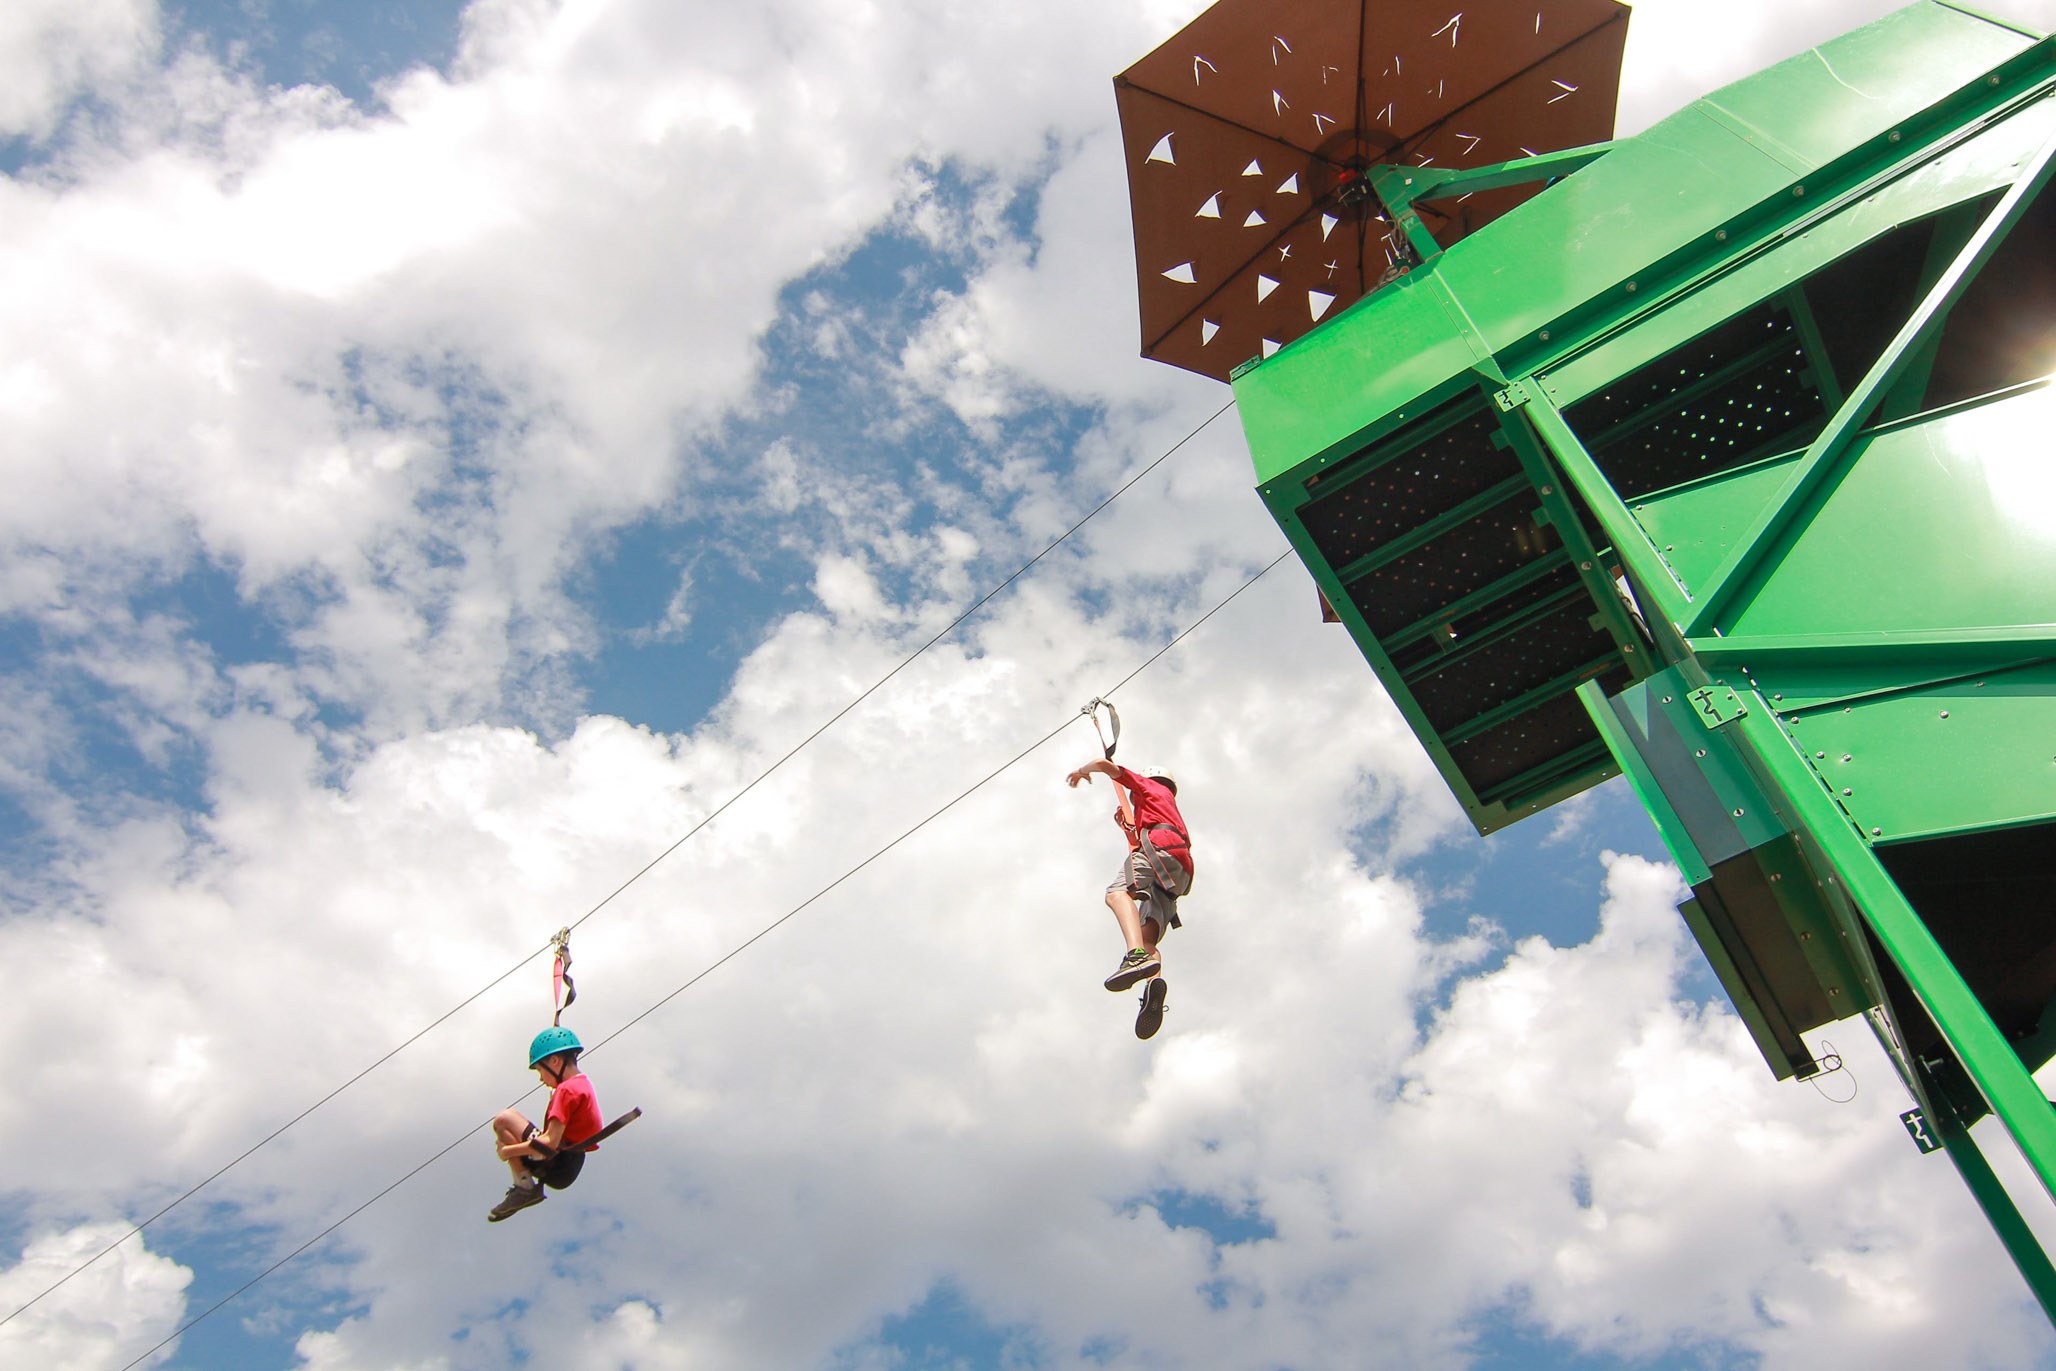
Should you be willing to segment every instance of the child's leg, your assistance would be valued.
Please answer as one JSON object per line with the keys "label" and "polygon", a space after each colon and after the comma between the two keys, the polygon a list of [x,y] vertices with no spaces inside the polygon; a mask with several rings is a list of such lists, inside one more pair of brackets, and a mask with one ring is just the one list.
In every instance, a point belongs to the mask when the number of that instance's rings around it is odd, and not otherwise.
{"label": "child's leg", "polygon": [[535,1178],[520,1155],[509,1157],[503,1155],[503,1149],[523,1141],[533,1127],[532,1123],[516,1110],[509,1109],[499,1112],[493,1123],[496,1153],[508,1164],[515,1184],[535,1184]]}
{"label": "child's leg", "polygon": [[1117,919],[1124,942],[1124,950],[1154,944],[1144,944],[1144,924],[1136,900],[1125,890],[1111,889],[1106,892],[1106,903]]}

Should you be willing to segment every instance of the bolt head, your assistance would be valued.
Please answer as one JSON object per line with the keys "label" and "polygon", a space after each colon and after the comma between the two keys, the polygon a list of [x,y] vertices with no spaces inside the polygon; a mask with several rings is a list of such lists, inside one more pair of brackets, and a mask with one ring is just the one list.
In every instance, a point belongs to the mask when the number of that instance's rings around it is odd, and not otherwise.
{"label": "bolt head", "polygon": [[1940,718],[1945,719],[1949,718],[1949,711],[1943,709],[1940,713]]}
{"label": "bolt head", "polygon": [[1550,332],[1546,329],[1540,331],[1538,335],[1541,341],[1548,341],[1550,338]]}

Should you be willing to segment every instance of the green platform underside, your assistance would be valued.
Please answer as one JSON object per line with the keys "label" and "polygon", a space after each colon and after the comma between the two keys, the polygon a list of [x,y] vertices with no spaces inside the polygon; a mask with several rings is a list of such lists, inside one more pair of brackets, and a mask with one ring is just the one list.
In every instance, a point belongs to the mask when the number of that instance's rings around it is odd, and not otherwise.
{"label": "green platform underside", "polygon": [[1995,1114],[2044,1188],[2056,1195],[2056,1114],[2031,1074],[2056,1051],[2056,245],[2056,42],[1941,0],[1925,1],[1737,84],[1605,149],[1535,196],[1236,378],[1235,391],[1263,499],[1479,831],[1491,832],[1616,774],[1627,774],[1694,892],[1680,911],[1776,1075],[1817,1070],[1805,1033],[1862,1011],[2042,1305],[2056,1319],[2056,1272],[1968,1134],[1973,1121]]}

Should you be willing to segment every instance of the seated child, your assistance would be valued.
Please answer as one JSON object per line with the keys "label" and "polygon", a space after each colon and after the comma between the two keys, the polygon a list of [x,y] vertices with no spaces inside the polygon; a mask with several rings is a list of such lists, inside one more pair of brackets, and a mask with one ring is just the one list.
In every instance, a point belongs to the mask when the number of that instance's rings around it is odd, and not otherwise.
{"label": "seated child", "polygon": [[602,1129],[602,1118],[590,1080],[576,1067],[582,1046],[572,1029],[552,1026],[537,1034],[530,1047],[530,1065],[552,1092],[541,1129],[514,1109],[503,1110],[494,1121],[497,1155],[508,1163],[514,1181],[506,1195],[489,1213],[489,1222],[497,1222],[545,1199],[544,1188],[565,1189],[578,1177],[585,1157],[584,1142]]}

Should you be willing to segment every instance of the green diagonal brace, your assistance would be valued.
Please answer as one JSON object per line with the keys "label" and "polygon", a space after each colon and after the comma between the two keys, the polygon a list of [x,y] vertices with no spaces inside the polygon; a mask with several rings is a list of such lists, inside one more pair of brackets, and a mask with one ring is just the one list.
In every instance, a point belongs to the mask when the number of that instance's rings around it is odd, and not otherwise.
{"label": "green diagonal brace", "polygon": [[1768,705],[1752,695],[1750,712],[1727,727],[1740,732],[1769,779],[1806,826],[1883,946],[1993,1112],[2008,1131],[2046,1191],[2056,1198],[2056,1111],[1945,952],[1783,732]]}
{"label": "green diagonal brace", "polygon": [[1794,522],[1840,466],[1845,447],[1946,320],[1950,311],[2056,169],[2056,139],[2051,139],[2039,152],[1919,305],[1878,360],[1795,465],[1779,493],[1754,522],[1706,584],[1685,630],[1690,637],[1710,633],[1716,616],[1728,606],[1778,545]]}
{"label": "green diagonal brace", "polygon": [[1933,1111],[1924,1111],[1953,1163],[2048,1317],[2056,1323],[2056,1269],[1974,1140],[1944,1109],[1939,1119]]}
{"label": "green diagonal brace", "polygon": [[1531,380],[1515,382],[1495,398],[1504,411],[1520,410],[1601,525],[1616,553],[1640,571],[1639,583],[1648,589],[1655,605],[1645,607],[1645,613],[1653,611],[1674,622],[1681,620],[1691,601],[1643,529],[1623,503],[1549,397]]}

